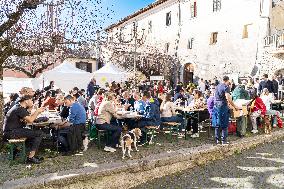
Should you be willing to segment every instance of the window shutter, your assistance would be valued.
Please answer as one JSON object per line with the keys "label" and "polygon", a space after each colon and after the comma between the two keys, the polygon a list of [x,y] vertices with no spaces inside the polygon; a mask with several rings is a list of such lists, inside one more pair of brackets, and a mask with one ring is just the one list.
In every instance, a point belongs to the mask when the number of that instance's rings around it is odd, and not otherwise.
{"label": "window shutter", "polygon": [[197,15],[197,2],[194,2],[194,17],[198,16]]}

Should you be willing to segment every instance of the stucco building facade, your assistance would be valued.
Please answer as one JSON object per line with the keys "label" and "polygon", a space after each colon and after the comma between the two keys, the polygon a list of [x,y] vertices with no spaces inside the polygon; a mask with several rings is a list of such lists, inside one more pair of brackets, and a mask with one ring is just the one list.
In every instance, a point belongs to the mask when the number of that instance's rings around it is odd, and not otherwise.
{"label": "stucco building facade", "polygon": [[[144,36],[143,45],[147,48],[137,48],[142,51],[151,47],[155,47],[164,53],[174,57],[179,61],[181,66],[177,67],[177,75],[180,80],[189,81],[193,75],[200,78],[211,79],[215,77],[219,78],[223,75],[229,75],[236,74],[240,76],[256,75],[268,72],[270,74],[280,69],[284,68],[283,58],[281,50],[281,42],[284,31],[284,7],[282,1],[262,0],[159,0],[106,28],[109,42],[119,43],[118,38],[122,37],[126,40],[135,37],[132,32],[135,26],[137,30],[137,36]],[[274,36],[274,42],[272,40],[270,36]],[[276,62],[277,66],[271,66]],[[270,42],[267,41],[269,37]]]}

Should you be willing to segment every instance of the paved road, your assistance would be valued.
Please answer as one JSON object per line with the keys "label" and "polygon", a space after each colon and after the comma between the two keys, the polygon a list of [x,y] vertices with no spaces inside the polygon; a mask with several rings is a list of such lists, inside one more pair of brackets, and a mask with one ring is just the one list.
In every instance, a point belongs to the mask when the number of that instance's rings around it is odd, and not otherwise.
{"label": "paved road", "polygon": [[228,159],[216,161],[206,166],[199,167],[176,174],[156,179],[135,188],[139,189],[162,188],[238,188],[275,189],[284,188],[284,141],[281,140],[276,142],[263,145],[234,156],[226,158]]}

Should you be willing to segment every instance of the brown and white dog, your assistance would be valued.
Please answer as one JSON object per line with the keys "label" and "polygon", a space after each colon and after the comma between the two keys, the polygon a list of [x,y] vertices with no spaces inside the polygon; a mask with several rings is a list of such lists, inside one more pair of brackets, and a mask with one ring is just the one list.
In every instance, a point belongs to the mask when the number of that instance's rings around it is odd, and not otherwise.
{"label": "brown and white dog", "polygon": [[135,128],[124,135],[122,136],[121,141],[121,145],[123,154],[122,159],[126,158],[125,157],[126,150],[128,150],[128,155],[131,159],[132,156],[130,154],[132,143],[134,144],[134,147],[136,151],[138,151],[137,146],[137,141],[142,135],[142,133],[140,129],[139,128]]}
{"label": "brown and white dog", "polygon": [[272,131],[271,120],[269,115],[265,115],[264,118],[263,123],[264,121],[264,133],[267,134],[271,134]]}

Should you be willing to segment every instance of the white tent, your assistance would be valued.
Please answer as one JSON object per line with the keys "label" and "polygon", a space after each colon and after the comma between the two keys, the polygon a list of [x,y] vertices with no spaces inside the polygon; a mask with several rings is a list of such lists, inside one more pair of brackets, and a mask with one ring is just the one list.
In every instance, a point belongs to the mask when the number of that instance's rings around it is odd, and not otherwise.
{"label": "white tent", "polygon": [[70,91],[73,87],[77,87],[80,89],[86,89],[91,77],[92,77],[92,73],[87,72],[77,68],[72,64],[67,62],[63,62],[63,63],[51,70],[45,72],[37,79],[38,83],[38,85],[42,88],[44,81],[44,86],[48,86],[50,81],[54,81],[55,82],[55,86],[56,88],[60,88],[62,91],[66,92]]}
{"label": "white tent", "polygon": [[24,87],[29,87],[34,89],[35,90],[40,88],[38,87],[37,87],[33,78],[24,78],[8,77],[4,77],[3,80],[3,90],[4,96],[7,96],[12,93],[19,93],[20,89]]}
{"label": "white tent", "polygon": [[121,69],[114,65],[110,63],[107,63],[107,64],[95,72],[93,73],[96,80],[96,84],[100,85],[101,87],[105,87],[105,83],[107,82],[110,83],[114,81],[119,82],[123,82],[127,80],[129,76],[129,72],[128,74],[125,70]]}

